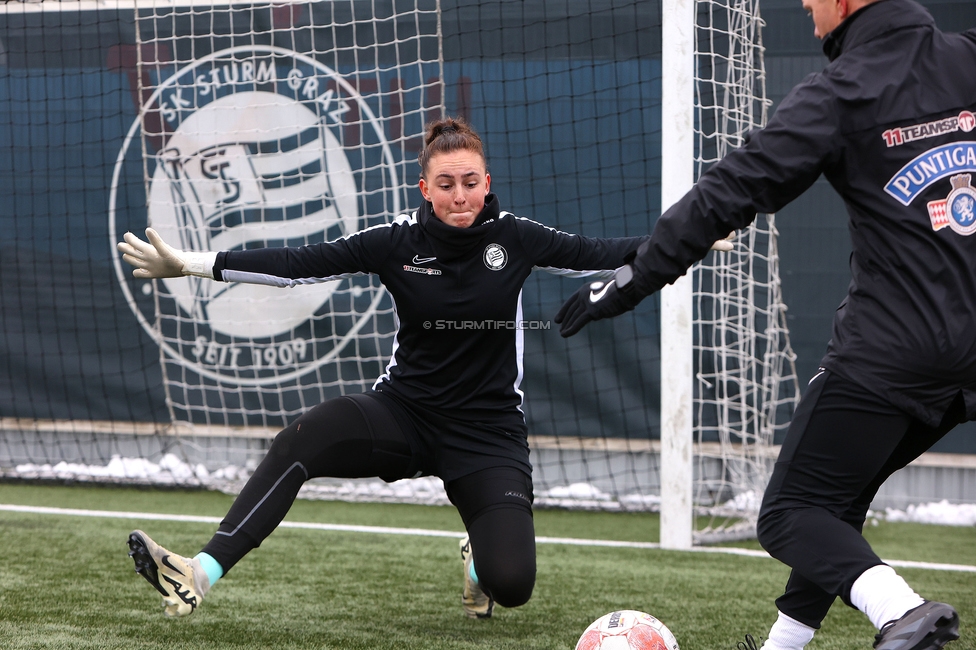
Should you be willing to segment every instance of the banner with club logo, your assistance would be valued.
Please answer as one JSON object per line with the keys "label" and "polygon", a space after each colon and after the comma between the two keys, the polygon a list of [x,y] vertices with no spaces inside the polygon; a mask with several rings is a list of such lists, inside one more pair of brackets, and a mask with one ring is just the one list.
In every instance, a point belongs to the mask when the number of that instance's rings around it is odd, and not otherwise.
{"label": "banner with club logo", "polygon": [[[373,54],[351,57],[339,46],[343,33],[314,5],[304,5],[305,15],[288,14],[289,22],[307,51],[273,44],[283,39],[215,39],[212,32],[228,9],[214,8],[209,33],[198,36],[199,15],[180,21],[166,11],[146,13],[139,31],[154,36],[149,50],[144,44],[140,116],[131,126],[117,159],[110,200],[110,238],[116,242],[127,229],[141,236],[150,225],[173,247],[193,251],[213,251],[309,244],[343,237],[394,218],[407,208],[407,168],[415,159],[424,120],[441,113],[439,64],[418,57],[398,67],[385,67],[383,47],[403,47],[372,41]],[[395,326],[391,300],[375,276],[358,276],[284,290],[260,285],[215,282],[194,277],[150,281],[134,279],[124,265],[116,263],[117,277],[138,322],[159,344],[168,405],[174,421],[223,426],[261,425],[274,427],[325,398],[369,387],[390,355]],[[147,197],[145,214],[116,211],[118,190],[131,186],[139,173]],[[203,53],[184,60],[182,52]],[[182,24],[192,33],[178,33]],[[322,41],[333,45],[321,52]]]}

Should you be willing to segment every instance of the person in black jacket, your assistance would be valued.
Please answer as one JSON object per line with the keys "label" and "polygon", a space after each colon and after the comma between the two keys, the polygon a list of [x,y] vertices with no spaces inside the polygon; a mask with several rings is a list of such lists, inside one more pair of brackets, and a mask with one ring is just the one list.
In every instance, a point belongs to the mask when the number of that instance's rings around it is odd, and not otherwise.
{"label": "person in black jacket", "polygon": [[448,496],[459,511],[469,536],[460,541],[464,568],[463,609],[470,618],[490,618],[495,602],[510,608],[526,603],[532,594],[536,569],[531,468],[521,393],[523,333],[520,298],[523,284],[534,267],[567,274],[612,271],[648,237],[597,239],[568,234],[501,210],[491,187],[481,139],[463,120],[449,118],[429,124],[421,156],[419,188],[425,200],[417,211],[335,241],[299,247],[214,252],[180,251],[170,247],[148,228],[149,244],[128,232],[118,247],[139,278],[159,278],[195,275],[219,281],[258,283],[286,287],[375,272],[393,297],[398,321],[393,355],[385,371],[366,394],[340,396],[312,408],[279,433],[208,544],[192,559],[172,554],[139,530],[129,536],[130,553],[138,571],[163,595],[166,615],[183,616],[193,612],[213,583],[267,537],[283,519],[304,481],[316,477],[379,477],[387,481],[432,474],[443,479]]}
{"label": "person in black jacket", "polygon": [[793,570],[764,650],[797,650],[809,643],[836,597],[864,612],[879,630],[874,646],[880,650],[922,650],[940,648],[958,636],[958,617],[952,606],[924,600],[874,553],[860,533],[870,504],[885,479],[923,453],[957,424],[976,418],[976,188],[976,30],[951,35],[937,29],[930,15],[912,0],[803,0],[830,62],[823,72],[807,76],[782,102],[767,126],[701,176],[696,186],[659,218],[651,237],[607,285],[584,286],[565,303],[555,318],[564,337],[574,334],[589,321],[619,315],[686,272],[720,234],[749,225],[757,212],[778,212],[823,174],[844,200],[850,218],[852,278],[847,296],[838,309],[822,366],[801,398],[764,497],[758,525],[759,540],[767,551]]}

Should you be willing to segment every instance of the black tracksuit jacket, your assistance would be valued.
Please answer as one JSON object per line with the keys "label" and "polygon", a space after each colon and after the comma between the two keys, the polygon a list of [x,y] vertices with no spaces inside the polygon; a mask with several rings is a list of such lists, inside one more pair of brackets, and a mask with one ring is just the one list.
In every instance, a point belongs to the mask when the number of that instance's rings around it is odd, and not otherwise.
{"label": "black tracksuit jacket", "polygon": [[824,72],[812,74],[790,91],[766,126],[704,174],[694,188],[660,218],[648,243],[642,245],[634,262],[636,288],[647,295],[672,282],[706,254],[713,241],[750,224],[757,212],[774,213],[801,194],[823,173],[847,205],[852,246],[850,292],[837,310],[823,366],[871,391],[897,407],[931,425],[937,425],[952,400],[962,391],[969,420],[976,419],[976,221],[974,214],[976,154],[976,29],[958,35],[938,31],[931,16],[912,0],[883,0],[860,9],[829,34],[823,45],[830,61]]}
{"label": "black tracksuit jacket", "polygon": [[445,225],[433,215],[429,201],[411,215],[402,215],[390,224],[373,227],[334,241],[306,246],[219,252],[213,273],[217,280],[251,282],[285,287],[359,274],[376,273],[393,298],[398,324],[392,358],[374,387],[415,408],[427,408],[497,430],[519,435],[524,446],[526,430],[521,404],[523,332],[533,326],[523,322],[521,303],[522,286],[534,267],[575,276],[576,272],[613,271],[649,237],[615,238],[590,238],[558,231],[534,221],[500,211],[496,196],[489,194],[483,211],[469,229]]}

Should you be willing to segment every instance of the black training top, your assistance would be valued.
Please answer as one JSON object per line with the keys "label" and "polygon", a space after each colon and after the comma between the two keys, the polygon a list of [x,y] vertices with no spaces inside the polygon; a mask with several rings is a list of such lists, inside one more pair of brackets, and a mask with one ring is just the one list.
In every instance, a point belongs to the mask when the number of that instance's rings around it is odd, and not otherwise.
{"label": "black training top", "polygon": [[960,34],[941,33],[926,10],[911,0],[883,0],[856,11],[825,39],[824,48],[831,62],[823,72],[810,75],[787,95],[765,128],[706,172],[692,190],[660,218],[649,243],[642,246],[634,262],[636,288],[648,294],[675,280],[725,234],[748,225],[758,212],[773,213],[795,199],[823,173],[845,202],[850,217],[852,280],[848,295],[835,315],[832,338],[822,365],[838,375],[855,382],[930,425],[937,425],[952,400],[962,391],[969,419],[976,419],[976,157],[976,29]]}
{"label": "black training top", "polygon": [[266,284],[285,287],[365,273],[376,274],[392,296],[398,324],[392,358],[373,388],[392,394],[413,407],[428,408],[520,435],[524,444],[525,428],[521,389],[524,327],[521,304],[522,287],[533,268],[574,275],[582,271],[612,271],[648,237],[600,239],[569,234],[499,210],[497,198],[489,193],[484,209],[470,228],[449,227],[434,216],[429,201],[411,215],[400,215],[393,223],[369,228],[339,240],[307,246],[219,252],[213,273],[217,280]]}

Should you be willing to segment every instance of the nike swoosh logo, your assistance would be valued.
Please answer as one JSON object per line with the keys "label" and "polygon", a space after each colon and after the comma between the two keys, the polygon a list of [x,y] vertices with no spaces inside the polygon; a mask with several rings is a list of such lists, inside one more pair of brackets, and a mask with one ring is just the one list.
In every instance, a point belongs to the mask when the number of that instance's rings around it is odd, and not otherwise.
{"label": "nike swoosh logo", "polygon": [[601,300],[605,295],[610,288],[614,284],[613,280],[603,285],[603,286],[598,292],[591,290],[589,298],[591,303],[595,303]]}
{"label": "nike swoosh logo", "polygon": [[437,260],[436,256],[434,257],[422,258],[417,255],[415,255],[413,259],[413,264],[424,264]]}
{"label": "nike swoosh logo", "polygon": [[180,574],[180,575],[184,575],[182,571],[177,567],[175,566],[169,561],[170,555],[166,555],[161,558],[161,563],[170,569]]}

